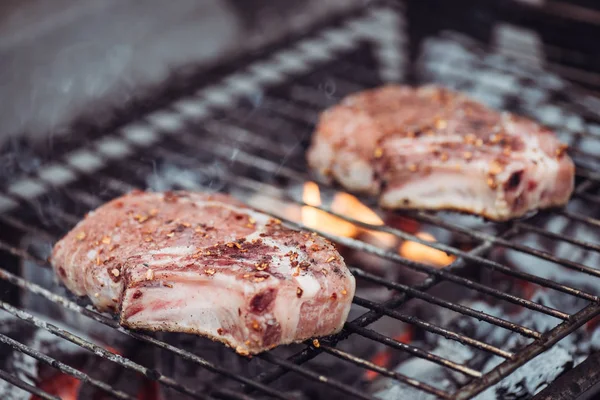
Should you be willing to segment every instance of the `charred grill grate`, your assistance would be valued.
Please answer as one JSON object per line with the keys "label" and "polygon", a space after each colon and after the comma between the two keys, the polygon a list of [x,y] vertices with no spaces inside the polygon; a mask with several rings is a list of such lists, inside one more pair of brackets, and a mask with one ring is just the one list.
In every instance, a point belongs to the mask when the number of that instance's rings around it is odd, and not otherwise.
{"label": "charred grill grate", "polygon": [[[97,344],[94,340],[48,322],[48,317],[23,309],[7,290],[0,300],[0,308],[17,319],[51,333],[123,368],[147,377],[192,398],[290,398],[290,394],[276,384],[287,372],[354,398],[373,399],[373,392],[310,368],[307,362],[325,353],[347,364],[370,370],[422,392],[446,399],[472,397],[504,378],[600,314],[600,298],[592,290],[531,273],[488,256],[499,249],[514,251],[549,262],[594,281],[600,277],[600,270],[573,259],[562,258],[546,250],[523,244],[519,236],[527,232],[558,243],[567,243],[592,253],[600,253],[599,243],[545,229],[545,223],[556,218],[597,228],[600,176],[594,169],[600,162],[600,152],[589,146],[587,140],[600,141],[599,130],[574,130],[559,120],[554,126],[568,138],[577,164],[577,187],[572,202],[566,209],[543,212],[531,219],[502,224],[486,224],[485,229],[476,229],[441,213],[417,212],[395,213],[419,224],[438,227],[471,243],[466,251],[455,244],[427,241],[392,224],[372,225],[326,207],[307,204],[289,190],[311,180],[303,160],[303,151],[318,113],[345,94],[382,83],[382,75],[403,70],[407,63],[400,50],[407,44],[403,35],[376,34],[373,25],[403,28],[401,13],[383,8],[373,11],[267,57],[197,93],[86,144],[87,138],[70,140],[74,150],[18,181],[5,183],[0,198],[0,251],[13,263],[29,262],[48,267],[44,258],[17,239],[27,235],[52,244],[88,210],[130,189],[152,187],[152,179],[171,167],[168,185],[180,189],[220,190],[277,199],[294,206],[315,208],[361,228],[389,234],[400,240],[416,242],[452,255],[456,258],[448,267],[440,269],[358,239],[333,235],[321,229],[313,229],[344,247],[394,263],[399,270],[416,272],[423,277],[417,284],[400,283],[368,270],[351,267],[359,284],[393,291],[394,295],[382,303],[357,295],[353,303],[366,312],[348,321],[340,335],[307,344],[289,358],[274,351],[258,356],[262,369],[244,375],[153,335],[124,329],[113,319],[75,301],[62,292],[50,290],[21,276],[7,264],[0,268],[0,278],[12,288],[35,295],[63,309],[79,314],[134,340],[160,349],[238,385],[223,387],[218,384],[199,391],[171,376]],[[444,367],[460,376],[458,388],[451,392],[343,349],[339,346],[354,335]],[[427,333],[442,337],[504,360],[488,372],[382,334],[370,325],[385,317],[400,321]],[[428,305],[476,319],[525,338],[524,345],[511,350],[474,338],[454,327],[435,323],[405,311],[404,306],[415,298]],[[430,290],[441,283],[449,283],[485,298],[555,318],[557,322],[544,332],[448,299]],[[0,343],[91,385],[116,398],[129,399],[136,397],[8,336],[0,333]],[[581,300],[578,310],[571,313],[494,286],[487,278],[499,276]],[[451,76],[433,71],[421,79],[443,82],[467,90],[481,83],[490,94],[501,89],[468,76],[468,71],[450,67]],[[544,99],[544,104],[585,116],[585,124],[600,127],[600,116],[590,114],[589,108],[563,95],[564,87]],[[0,378],[45,399],[58,398],[1,369]],[[264,210],[295,226],[310,228],[267,206]],[[484,60],[472,61],[476,70],[502,70]],[[514,110],[532,113],[524,104],[510,104]],[[525,88],[537,89],[538,83],[526,78]],[[376,54],[386,67],[377,69]],[[468,272],[471,265],[484,272]],[[321,184],[323,192],[335,190]],[[503,72],[518,77],[520,72]],[[426,66],[426,55],[419,60]]]}

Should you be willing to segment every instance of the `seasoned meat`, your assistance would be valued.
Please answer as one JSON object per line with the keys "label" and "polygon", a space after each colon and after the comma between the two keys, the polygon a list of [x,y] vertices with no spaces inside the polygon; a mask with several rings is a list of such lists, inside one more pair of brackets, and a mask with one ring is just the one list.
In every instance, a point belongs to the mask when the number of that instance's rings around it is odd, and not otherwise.
{"label": "seasoned meat", "polygon": [[379,196],[381,207],[392,208],[448,209],[478,214],[494,220],[503,220],[521,216],[533,209],[562,205],[568,201],[574,186],[574,164],[566,153],[566,146],[560,143],[552,132],[531,121],[506,112],[496,112],[461,94],[435,86],[426,86],[416,89],[404,86],[390,85],[348,96],[339,104],[322,113],[307,156],[309,165],[323,177],[337,181],[350,190]]}
{"label": "seasoned meat", "polygon": [[318,235],[286,228],[280,221],[249,208],[226,195],[183,192],[152,193],[134,192],[109,202],[91,213],[54,246],[52,264],[58,276],[71,291],[80,296],[88,296],[100,311],[111,310],[120,313],[120,323],[127,327],[151,330],[195,333],[220,341],[236,349],[239,354],[258,353],[272,347],[338,332],[346,321],[355,289],[355,280],[346,267],[342,258],[331,243]]}

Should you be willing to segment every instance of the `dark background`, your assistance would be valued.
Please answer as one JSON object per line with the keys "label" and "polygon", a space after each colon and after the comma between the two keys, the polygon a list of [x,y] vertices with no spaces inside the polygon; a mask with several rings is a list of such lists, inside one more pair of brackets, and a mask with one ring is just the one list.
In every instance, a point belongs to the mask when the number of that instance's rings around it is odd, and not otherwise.
{"label": "dark background", "polygon": [[280,1],[258,0],[179,0],[175,1],[153,0],[113,0],[91,1],[63,0],[1,0],[0,6],[0,142],[10,135],[25,133],[30,135],[57,134],[64,130],[70,121],[82,113],[101,113],[144,93],[144,88],[160,83],[176,68],[189,65],[206,65],[217,62],[228,55],[248,51],[350,7],[369,2],[365,0],[292,0]]}

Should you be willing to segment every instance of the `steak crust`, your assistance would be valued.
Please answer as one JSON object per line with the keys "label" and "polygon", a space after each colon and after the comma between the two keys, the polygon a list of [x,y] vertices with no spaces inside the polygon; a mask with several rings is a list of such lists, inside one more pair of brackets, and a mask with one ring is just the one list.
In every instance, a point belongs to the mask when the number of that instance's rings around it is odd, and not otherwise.
{"label": "steak crust", "polygon": [[355,289],[355,281],[332,243],[315,234],[290,229],[277,220],[250,208],[226,195],[183,192],[164,193],[134,192],[113,200],[91,212],[54,247],[51,262],[59,278],[76,295],[89,297],[98,310],[118,312],[122,326],[139,329],[193,333],[209,337],[233,347],[239,354],[255,354],[279,345],[336,333],[341,329],[347,317]]}

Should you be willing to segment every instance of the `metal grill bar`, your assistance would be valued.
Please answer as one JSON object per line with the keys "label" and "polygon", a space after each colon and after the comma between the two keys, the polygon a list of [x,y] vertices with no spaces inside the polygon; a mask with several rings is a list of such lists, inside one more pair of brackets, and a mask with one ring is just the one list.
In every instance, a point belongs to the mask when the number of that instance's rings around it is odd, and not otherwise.
{"label": "metal grill bar", "polygon": [[485,379],[474,381],[461,388],[455,399],[467,399],[479,393],[488,387],[498,382],[503,378],[536,356],[547,350],[560,340],[572,332],[576,330],[588,321],[600,314],[600,307],[596,304],[590,304],[574,315],[571,321],[562,323],[546,335],[541,342],[534,342],[520,352],[521,357],[511,363],[502,363],[486,374]]}
{"label": "metal grill bar", "polygon": [[[511,358],[513,354],[478,341],[435,326],[419,320],[415,318],[406,316],[398,317],[401,313],[389,314],[398,319],[404,319],[426,330],[439,334],[443,334],[445,337],[460,341],[462,343],[471,345],[498,355],[505,358]],[[459,372],[466,373],[471,376],[479,376],[478,372],[463,366],[408,345],[400,344],[400,348],[411,353],[416,356],[421,357],[444,366],[455,370]],[[361,359],[338,350],[335,354],[346,354],[345,357],[356,361]],[[353,302],[360,305],[364,305],[368,301],[355,297]],[[369,301],[369,307],[379,307],[379,305],[371,304]],[[426,384],[422,390],[429,391]],[[394,372],[394,376],[399,375]],[[362,300],[363,304],[358,302]],[[196,189],[202,189],[197,187]],[[311,375],[306,375],[310,377]]]}
{"label": "metal grill bar", "polygon": [[[561,258],[553,256],[545,252],[525,246],[496,238],[490,235],[484,240],[490,240],[497,244],[553,262],[561,265],[565,267],[599,277],[600,277],[600,270],[593,268]],[[416,237],[390,227],[366,224],[343,215],[334,212],[330,210],[325,210],[321,207],[316,207],[328,212],[337,217],[367,229],[385,232],[393,234],[398,237],[408,240],[414,241],[458,256],[462,251],[439,243],[433,243],[424,241]],[[493,269],[498,269],[510,274],[505,266],[485,259],[480,257],[469,256],[464,251],[461,255],[480,264],[484,264]],[[247,165],[253,166],[256,160],[255,156],[241,151],[240,155],[236,149],[236,157],[242,156],[241,162]],[[215,152],[219,156],[224,157],[231,151],[224,147]],[[195,141],[189,140],[185,140],[186,144],[191,145],[195,144]],[[298,204],[305,205],[291,197],[290,200]],[[246,131],[244,135],[252,135],[253,138],[258,136]],[[593,244],[580,241],[590,247],[594,247]],[[307,180],[310,178],[305,176],[303,180]],[[588,300],[595,301],[594,299],[587,297]],[[272,163],[270,167],[274,167],[275,163]],[[253,143],[249,139],[247,143]],[[260,167],[265,166],[261,162]],[[198,150],[203,150],[197,147]]]}
{"label": "metal grill bar", "polygon": [[10,374],[5,371],[0,369],[0,378],[24,390],[41,398],[45,400],[61,400],[60,398],[52,395]]}
{"label": "metal grill bar", "polygon": [[80,337],[46,322],[25,311],[19,309],[5,302],[0,300],[0,308],[14,316],[37,327],[45,330],[56,336],[60,337],[96,354],[121,366],[143,375],[152,380],[155,380],[178,391],[179,392],[190,396],[197,399],[211,399],[204,394],[196,392],[178,383],[174,380],[165,376],[154,370],[149,369],[117,354],[115,354]]}
{"label": "metal grill bar", "polygon": [[[475,379],[468,385],[460,389],[459,396],[471,395],[496,382],[561,338],[565,336],[586,321],[598,314],[598,297],[563,285],[552,288],[594,302],[573,316],[554,309],[537,309],[531,305],[542,306],[528,301],[516,297],[511,300],[503,299],[554,316],[562,317],[565,321],[545,335],[460,305],[444,301],[424,292],[441,280],[452,280],[431,270],[420,270],[429,276],[423,283],[412,287],[389,282],[360,270],[353,268],[353,273],[361,278],[402,292],[398,296],[382,304],[375,303],[361,298],[356,298],[355,303],[371,309],[356,320],[346,323],[346,329],[332,340],[342,340],[355,333],[403,351],[415,352],[414,348],[386,337],[364,327],[382,316],[393,314],[398,319],[408,317],[393,309],[411,298],[420,298],[426,301],[475,318],[481,317],[488,322],[519,333],[537,340],[530,345],[516,353],[505,352],[504,356],[509,360],[481,379],[481,373],[442,358],[435,360],[431,359],[430,353],[424,352],[419,354],[424,358],[460,372]],[[487,264],[491,261],[479,256],[495,246],[502,246],[554,262],[565,267],[594,276],[600,276],[598,270],[550,255],[546,252],[510,242],[510,238],[522,231],[529,231],[574,244],[597,252],[599,245],[576,239],[564,238],[522,222],[516,222],[499,237],[469,230],[444,221],[426,212],[406,213],[420,222],[426,221],[454,232],[461,232],[482,243],[474,249],[467,252],[439,243],[426,242],[404,232],[386,227],[365,224],[338,214],[332,213],[324,207],[314,207],[362,227],[370,230],[390,233],[399,238],[416,242],[456,255],[458,259],[444,271],[451,276],[456,277],[453,272],[468,261],[486,266],[493,270],[498,270],[509,275],[514,274],[513,270],[503,271],[504,265],[495,263]],[[327,344],[322,344],[319,348],[309,347],[287,360],[281,360],[271,354],[262,355],[266,359],[279,367],[258,376],[257,382],[269,382],[282,375],[283,371],[292,370],[310,379],[331,385],[342,384],[312,372],[301,366],[296,365],[324,352],[366,368],[401,381],[408,378],[367,361],[353,356]],[[273,95],[267,97],[266,104],[275,104],[275,112],[297,121],[312,124],[317,113],[294,105]],[[324,103],[314,97],[314,89],[296,85],[291,88],[292,97],[298,102],[312,104],[320,108]],[[255,136],[239,136],[236,143],[258,147],[262,146],[273,155],[284,154],[288,150],[283,147],[275,148],[272,143],[254,141]],[[105,174],[99,174],[92,179],[100,178],[102,182],[109,182],[112,189],[121,192],[125,189],[129,190],[135,186],[112,178]],[[276,174],[301,182],[307,179],[305,174],[297,173],[295,168],[283,168],[278,164]],[[558,213],[574,220],[596,226],[600,226],[600,220],[564,210]],[[445,392],[436,393],[436,389],[418,381],[408,380],[406,383],[444,398],[454,398]],[[345,238],[341,238],[343,244],[359,250],[363,250],[382,257],[380,248],[365,248],[360,241],[347,242]],[[77,189],[73,192],[88,205],[101,204],[101,200]],[[26,231],[40,231],[18,220],[3,220],[2,221]],[[585,182],[589,188],[591,180],[600,181],[595,172],[578,169],[577,176],[583,176],[590,180]],[[267,171],[273,171],[267,159],[257,159],[258,165],[251,161],[247,165]],[[212,121],[207,124],[207,130],[216,133],[221,133],[227,124]],[[356,84],[347,80],[339,79],[340,87],[347,92],[359,88]],[[0,241],[0,247],[20,257],[27,253]],[[597,196],[577,190],[575,195],[586,201],[597,202]],[[234,185],[241,185],[251,183],[256,186],[257,181],[227,177],[228,181]],[[180,350],[159,342],[155,344],[174,352],[185,358],[191,356]],[[79,217],[64,213],[59,215],[61,219],[69,223],[78,222]],[[439,327],[425,325],[419,320],[415,319],[407,321],[430,331]],[[144,336],[127,331],[111,321],[114,328],[137,339]],[[219,390],[219,394],[239,398],[247,397],[227,390]],[[307,204],[285,196],[279,196],[299,206],[308,206]],[[231,153],[230,148],[222,146],[221,157],[229,157]],[[81,309],[83,313],[96,320],[98,316],[92,311]],[[533,275],[523,274],[519,278],[530,282]],[[577,137],[587,137],[589,133],[570,132]],[[228,127],[232,130],[229,138],[235,138],[235,125]],[[251,388],[262,391],[262,387],[245,383]],[[197,144],[191,135],[180,135]],[[391,260],[405,264],[404,260],[395,257]],[[355,394],[346,388],[337,388],[349,394]],[[575,149],[580,155],[591,156],[583,151]],[[418,271],[419,264],[407,267]],[[21,281],[27,289],[32,290],[26,281]],[[351,76],[352,80],[370,78]],[[69,301],[61,297],[60,305]],[[493,347],[487,351],[504,351]],[[364,69],[370,76],[375,77],[370,70]],[[486,293],[482,288],[474,287],[475,290]],[[338,237],[329,237],[340,244]],[[199,359],[194,361],[200,365],[204,360]],[[545,286],[543,280],[535,283]],[[443,328],[435,333],[444,334]],[[496,294],[489,294],[497,298],[503,298]],[[85,171],[77,171],[81,175],[85,175]],[[260,183],[266,187],[274,187]],[[172,153],[169,158],[174,159]],[[551,281],[547,283],[557,285]]]}
{"label": "metal grill bar", "polygon": [[[145,342],[175,353],[183,358],[211,371],[238,381],[263,392],[273,397],[285,400],[287,399],[286,395],[267,386],[259,383],[216,366],[209,362],[194,354],[178,348],[156,339],[148,335],[134,332],[122,327],[115,321],[99,313],[80,306],[73,302],[68,300],[45,289],[40,286],[25,280],[9,272],[4,269],[0,268],[0,277],[20,288],[41,296],[48,300],[65,308],[82,314],[96,321],[112,328],[131,337]],[[45,262],[28,254],[28,259],[37,263],[43,264]]]}
{"label": "metal grill bar", "polygon": [[435,333],[448,339],[456,341],[497,355],[506,359],[511,359],[515,356],[513,353],[499,349],[493,346],[487,344],[459,334],[447,329],[438,327],[434,325],[403,314],[395,310],[368,300],[357,298],[355,303],[371,310],[377,311],[383,314],[394,318],[404,322],[412,324],[430,332]]}
{"label": "metal grill bar", "polygon": [[[317,110],[311,110],[312,115],[306,110],[302,121],[310,123],[314,122],[318,117],[319,111],[331,105],[331,102],[324,97],[322,92],[311,87],[296,83],[289,86],[289,90],[286,94],[293,100],[313,107]],[[600,135],[585,131],[574,131],[570,129],[565,125],[557,124],[547,124],[549,128],[563,131],[576,137],[583,137],[600,140]],[[346,81],[342,78],[336,77],[335,80],[341,84],[337,87],[348,88],[347,93],[355,91],[351,88],[355,85],[350,82]],[[581,149],[575,148],[574,150],[585,156],[593,158],[600,159],[597,155],[588,153]],[[458,76],[464,76],[460,68],[448,73]],[[494,85],[487,82],[479,82],[483,85]],[[280,98],[279,101],[285,101]],[[345,95],[341,93],[339,96]]]}
{"label": "metal grill bar", "polygon": [[[350,355],[341,351],[337,348],[325,345],[321,345],[320,348],[327,353],[346,360],[352,363],[376,372],[383,375],[397,380],[408,385],[413,386],[417,381],[392,371],[390,371],[373,363]],[[433,394],[442,399],[452,399],[452,396],[448,393],[430,386],[426,388],[421,383],[420,389],[429,393]]]}
{"label": "metal grill bar", "polygon": [[[301,351],[288,359],[291,361],[298,364],[303,363],[311,359],[320,354],[322,350],[312,347]],[[359,326],[366,326],[380,319],[384,314],[378,311],[371,310],[350,322]],[[270,371],[264,372],[258,375],[256,379],[262,382],[271,382],[282,376],[286,371],[280,368],[277,368]],[[395,308],[401,306],[412,297],[406,293],[402,293],[398,295],[382,304],[382,306],[389,308]],[[421,283],[414,286],[414,289],[424,291],[431,288],[441,280],[436,276],[430,276]],[[472,250],[473,253],[483,253],[489,250],[490,245],[486,243],[477,247]],[[462,267],[463,259],[458,259],[450,266],[445,268],[450,269]],[[339,336],[339,341],[347,338],[350,334],[342,332]]]}
{"label": "metal grill bar", "polygon": [[409,294],[411,297],[420,299],[460,313],[495,325],[518,333],[524,336],[536,339],[541,337],[541,333],[536,331],[491,315],[480,311],[444,300],[424,292],[415,289],[409,286],[394,282],[390,282],[377,276],[364,271],[360,269],[351,267],[350,269],[355,276],[366,279],[392,289]]}
{"label": "metal grill bar", "polygon": [[135,398],[121,391],[113,389],[111,386],[103,382],[97,380],[82,372],[48,356],[0,333],[0,342],[7,345],[44,363],[57,369],[61,372],[67,374],[93,386],[117,398],[122,399],[134,400]]}
{"label": "metal grill bar", "polygon": [[[524,272],[513,270],[501,264],[480,258],[470,258],[478,261],[481,265],[495,269],[512,276],[522,279],[566,293],[591,301],[597,301],[598,297],[589,293],[563,285],[547,279],[538,277]],[[316,232],[336,242],[352,247],[360,246],[362,250],[370,252],[391,260],[399,262],[421,272],[428,273],[435,269],[424,264],[415,262],[404,258],[398,255],[383,251],[376,247],[351,239],[332,236],[324,232]],[[250,166],[255,166],[262,169],[290,177],[298,177],[299,182],[305,182],[308,178],[299,173],[279,166],[275,163],[252,155],[241,150],[235,150],[236,160]],[[383,226],[365,224],[361,222],[339,214],[334,214],[338,217],[373,230],[396,234],[391,228]],[[430,243],[415,237],[414,241],[421,242],[431,247],[450,252],[458,253],[459,251],[443,245]],[[227,157],[231,153],[231,149],[217,146],[211,146],[211,151],[220,156]],[[582,270],[594,273],[599,272],[579,264],[569,262],[569,266],[576,266]],[[310,228],[298,225],[299,228],[306,229]],[[512,243],[508,246],[517,246]],[[330,213],[331,211],[320,208]]]}
{"label": "metal grill bar", "polygon": [[[394,253],[380,249],[380,248],[358,240],[349,238],[335,236],[319,230],[308,227],[306,225],[286,219],[281,215],[272,213],[272,210],[261,210],[266,213],[285,220],[289,224],[301,229],[314,231],[327,238],[335,242],[354,249],[377,255],[377,256],[397,262],[414,270],[432,275],[438,275],[445,279],[479,291],[547,314],[563,320],[569,319],[569,315],[558,310],[529,301],[485,286],[476,282],[455,275],[442,270],[409,260]],[[562,291],[588,299],[595,299],[597,297],[566,286],[557,284],[552,281],[547,281],[550,288],[563,287]],[[257,187],[266,187],[275,188],[264,183],[245,178],[251,183],[241,186],[253,190]],[[528,274],[522,273],[523,279],[536,283],[542,282],[547,280]],[[373,230],[379,230],[386,233],[389,228],[372,225],[367,225]],[[414,236],[414,241],[419,241],[429,246],[432,244],[424,241]],[[232,182],[236,183],[241,179],[238,177],[233,177]],[[352,222],[356,220],[345,217],[343,218]],[[261,160],[268,163],[272,166],[274,164],[267,160]],[[296,201],[299,204],[309,206],[302,202]],[[327,212],[330,212],[323,208],[315,207]],[[227,178],[227,176],[221,176],[221,178]]]}
{"label": "metal grill bar", "polygon": [[[461,370],[461,366],[459,366],[449,361],[445,360],[441,363],[446,366],[452,366],[454,369]],[[504,352],[500,351],[496,351],[499,355],[507,357],[507,354],[511,354]],[[435,356],[429,355],[429,357],[433,360],[438,361],[440,360],[436,360]],[[487,345],[484,344],[482,348],[486,348]],[[450,332],[446,332],[445,335],[448,335],[448,333],[453,334]],[[467,342],[469,342],[468,338],[467,337]],[[356,359],[356,357],[353,358]]]}
{"label": "metal grill bar", "polygon": [[[360,332],[368,332],[367,337],[386,343],[415,355],[455,370],[466,374],[472,377],[480,377],[480,373],[469,368],[426,352],[412,346],[407,345],[390,340],[383,341],[383,336],[373,335],[372,331],[364,330]],[[442,334],[448,338],[452,338],[466,344],[470,344],[483,350],[486,350],[505,358],[511,358],[512,354],[464,336],[458,335],[453,332],[432,325],[411,317],[403,316],[402,320],[405,320],[432,332]],[[36,258],[21,250],[12,248],[7,244],[0,242],[1,246],[21,256],[22,258],[31,260],[41,264],[46,264],[43,260]],[[355,303],[371,308],[380,306],[371,303],[363,299],[355,298]],[[354,360],[359,360],[359,358],[346,354],[346,358]],[[483,314],[472,310],[474,315]],[[338,350],[335,354],[340,354],[345,353]],[[355,332],[359,332],[358,331],[350,325]]]}

